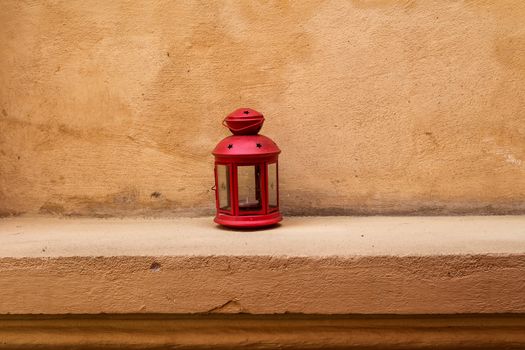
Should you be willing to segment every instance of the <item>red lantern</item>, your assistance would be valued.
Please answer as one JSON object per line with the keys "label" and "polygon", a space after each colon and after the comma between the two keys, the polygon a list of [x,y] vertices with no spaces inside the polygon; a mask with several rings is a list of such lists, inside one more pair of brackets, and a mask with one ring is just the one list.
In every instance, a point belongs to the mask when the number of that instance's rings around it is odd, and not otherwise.
{"label": "red lantern", "polygon": [[218,143],[212,153],[215,157],[215,168],[216,212],[215,222],[224,226],[244,228],[269,226],[277,223],[283,219],[279,211],[278,171],[278,156],[281,151],[271,139],[258,133],[264,121],[263,115],[255,110],[247,108],[242,108],[234,111],[224,119],[223,125],[227,126],[234,135],[227,137]]}

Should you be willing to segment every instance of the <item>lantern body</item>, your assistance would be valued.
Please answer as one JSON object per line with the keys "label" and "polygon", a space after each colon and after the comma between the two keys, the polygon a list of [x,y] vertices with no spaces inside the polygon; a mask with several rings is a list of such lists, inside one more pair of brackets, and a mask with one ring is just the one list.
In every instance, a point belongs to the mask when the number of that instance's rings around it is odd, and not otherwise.
{"label": "lantern body", "polygon": [[276,144],[268,137],[257,134],[264,120],[263,115],[251,109],[243,108],[235,111],[225,119],[226,124],[234,134],[220,141],[212,152],[215,157],[216,216],[214,221],[225,226],[243,228],[263,227],[275,224],[282,220],[279,210],[278,167],[278,156],[280,151]]}

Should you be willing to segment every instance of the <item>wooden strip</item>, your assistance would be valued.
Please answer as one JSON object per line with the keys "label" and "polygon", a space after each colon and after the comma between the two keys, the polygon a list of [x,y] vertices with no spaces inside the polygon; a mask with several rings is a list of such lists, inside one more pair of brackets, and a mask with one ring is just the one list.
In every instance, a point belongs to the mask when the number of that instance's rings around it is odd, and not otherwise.
{"label": "wooden strip", "polygon": [[443,349],[471,348],[498,349],[520,348],[525,346],[525,317],[521,315],[491,316],[414,316],[408,317],[392,316],[388,317],[283,315],[279,316],[227,315],[211,315],[176,316],[156,315],[86,316],[73,317],[5,316],[0,320],[0,349],[16,348],[21,349],[67,349],[103,349],[122,348],[135,349],[182,348],[267,349],[276,348],[299,349],[334,348],[385,349],[418,349],[422,348]]}

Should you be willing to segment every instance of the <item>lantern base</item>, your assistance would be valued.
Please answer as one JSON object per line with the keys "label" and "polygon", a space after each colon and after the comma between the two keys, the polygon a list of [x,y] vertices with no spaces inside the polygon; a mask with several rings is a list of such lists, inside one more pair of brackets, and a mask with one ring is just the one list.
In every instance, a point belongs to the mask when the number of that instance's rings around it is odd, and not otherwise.
{"label": "lantern base", "polygon": [[251,215],[235,216],[219,213],[216,216],[214,220],[217,223],[224,226],[235,228],[253,228],[269,226],[276,224],[282,220],[282,215],[278,211],[269,214],[261,215]]}

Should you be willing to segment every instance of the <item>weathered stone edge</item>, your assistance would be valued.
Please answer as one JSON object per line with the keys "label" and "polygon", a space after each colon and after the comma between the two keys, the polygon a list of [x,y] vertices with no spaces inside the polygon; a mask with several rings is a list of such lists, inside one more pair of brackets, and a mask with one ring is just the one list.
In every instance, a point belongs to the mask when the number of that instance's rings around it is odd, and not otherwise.
{"label": "weathered stone edge", "polygon": [[0,258],[0,314],[119,314],[142,313],[185,314],[228,313],[270,314],[300,313],[305,314],[446,314],[469,313],[525,313],[525,254],[509,255],[467,255],[343,257],[201,256],[160,256],[70,257],[40,258]]}

